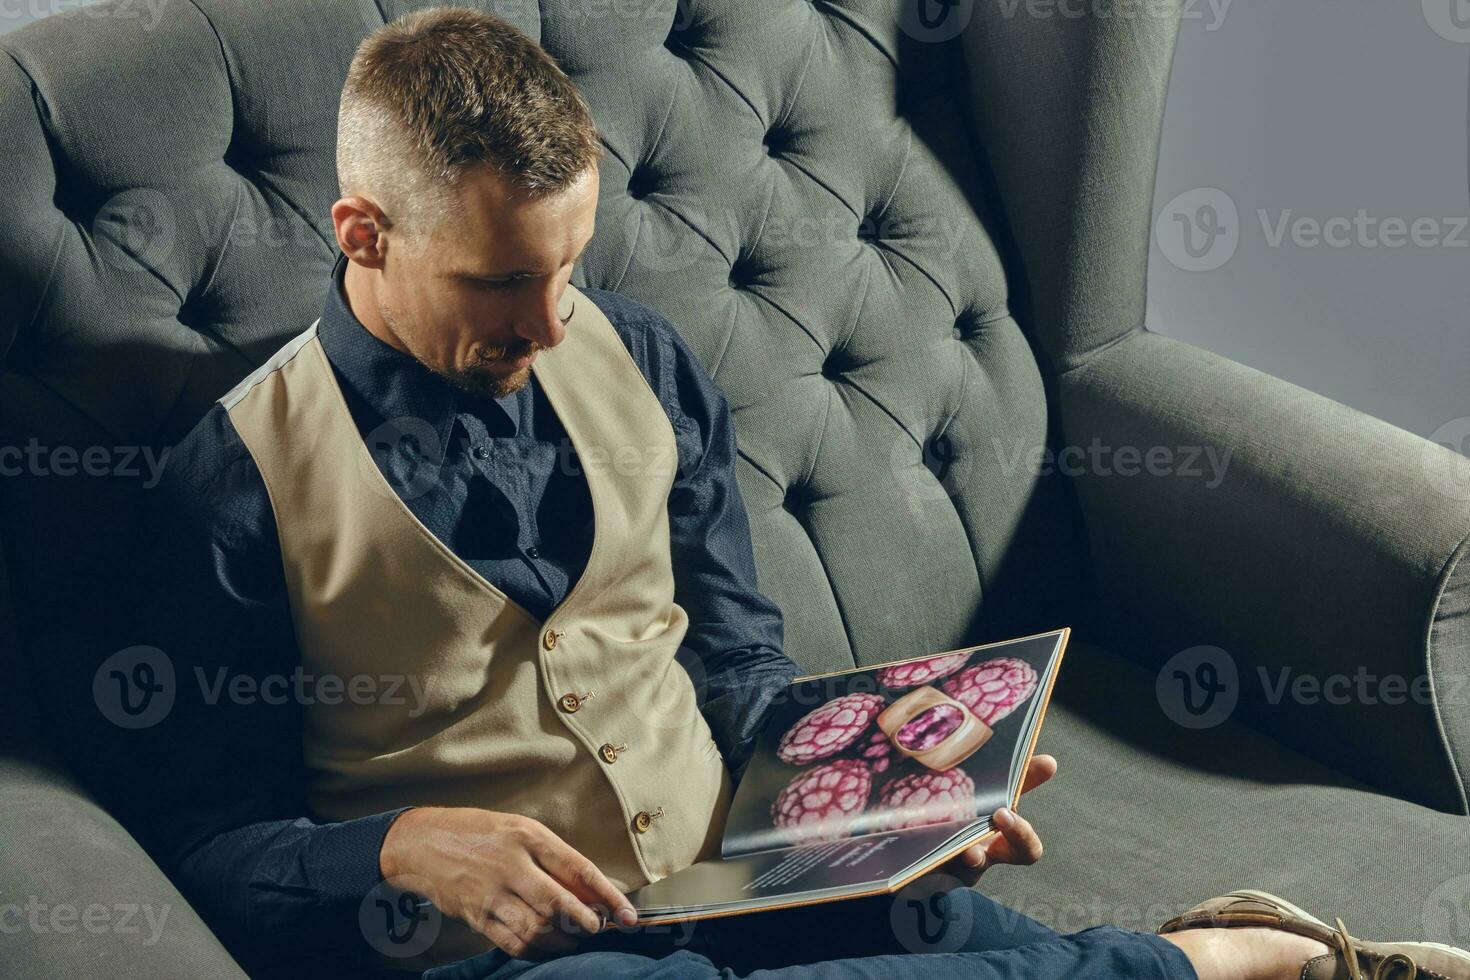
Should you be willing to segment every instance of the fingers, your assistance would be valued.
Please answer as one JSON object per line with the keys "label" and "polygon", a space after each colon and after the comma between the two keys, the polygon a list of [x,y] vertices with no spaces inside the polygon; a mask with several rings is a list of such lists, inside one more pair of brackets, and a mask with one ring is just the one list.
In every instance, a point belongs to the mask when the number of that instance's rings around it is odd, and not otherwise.
{"label": "fingers", "polygon": [[947,863],[945,870],[967,887],[972,887],[976,884],[988,865],[989,861],[984,845],[975,845],[968,848]]}
{"label": "fingers", "polygon": [[578,939],[559,930],[552,924],[541,919],[535,911],[517,896],[511,893],[502,893],[470,920],[474,927],[512,957],[530,959],[569,953],[577,947]]}
{"label": "fingers", "polygon": [[583,934],[599,931],[602,921],[597,913],[578,899],[534,862],[523,856],[519,872],[507,887],[489,897],[465,917],[470,924],[513,957],[528,958],[569,953],[579,945]]}
{"label": "fingers", "polygon": [[579,930],[589,933],[600,931],[603,920],[594,909],[590,908],[549,875],[537,869],[536,875],[519,883],[516,894],[545,922],[552,923],[563,929]]}
{"label": "fingers", "polygon": [[1050,780],[1056,773],[1058,769],[1058,760],[1049,754],[1035,755],[1030,761],[1023,783],[1021,792],[1026,793]]}
{"label": "fingers", "polygon": [[1000,832],[1000,836],[992,840],[988,853],[989,860],[1015,864],[1033,864],[1041,858],[1044,850],[1039,836],[1027,820],[1007,808],[1002,807],[996,811],[992,818],[992,823]]}
{"label": "fingers", "polygon": [[[598,869],[594,863],[548,830],[545,835],[539,836],[530,851],[543,868],[581,902],[601,905],[609,911],[609,915],[624,925],[634,925],[637,920],[637,914],[624,894]],[[588,913],[595,918],[597,914],[588,908]]]}

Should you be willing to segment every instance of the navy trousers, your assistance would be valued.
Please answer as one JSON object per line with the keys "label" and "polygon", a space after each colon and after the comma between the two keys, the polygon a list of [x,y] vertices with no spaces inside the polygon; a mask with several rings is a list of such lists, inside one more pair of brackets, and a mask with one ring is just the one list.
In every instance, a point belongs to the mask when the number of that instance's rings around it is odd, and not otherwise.
{"label": "navy trousers", "polygon": [[1184,952],[1159,936],[1105,925],[1063,935],[966,887],[925,889],[923,879],[898,893],[731,917],[635,929],[617,928],[587,938],[575,952],[551,959],[524,960],[497,950],[424,972],[422,980],[567,980],[594,977],[616,980],[850,980],[910,980],[961,977],[983,980],[1199,980]]}

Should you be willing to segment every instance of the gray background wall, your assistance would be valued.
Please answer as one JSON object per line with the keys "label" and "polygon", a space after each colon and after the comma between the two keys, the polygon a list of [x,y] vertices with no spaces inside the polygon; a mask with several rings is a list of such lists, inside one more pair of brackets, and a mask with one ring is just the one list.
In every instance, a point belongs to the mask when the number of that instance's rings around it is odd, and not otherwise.
{"label": "gray background wall", "polygon": [[[1269,4],[1236,0],[1220,14],[1203,2],[1191,3],[1183,23],[1167,103],[1149,275],[1149,328],[1194,343],[1351,405],[1418,434],[1458,443],[1455,420],[1470,416],[1470,227],[1470,169],[1467,165],[1467,120],[1470,110],[1470,1],[1451,0],[1300,0]],[[1299,217],[1325,222],[1336,215],[1350,220],[1344,247],[1313,240],[1309,223],[1290,230]],[[1397,230],[1387,218],[1421,222],[1419,241],[1389,248]],[[1206,249],[1211,203],[1217,204],[1213,247]],[[1183,229],[1192,232],[1194,257],[1183,249]],[[1223,191],[1238,214],[1232,221],[1218,193]],[[1273,244],[1285,214],[1287,232]],[[1331,236],[1343,242],[1341,222]]]}
{"label": "gray background wall", "polygon": [[[1325,394],[1418,434],[1459,444],[1470,410],[1470,230],[1470,165],[1466,163],[1470,108],[1470,0],[1300,0],[1270,4],[1248,0],[1187,0],[1168,98],[1155,209],[1156,229],[1149,270],[1148,326]],[[0,0],[0,34],[51,13],[80,10],[83,0]],[[1062,0],[1068,8],[1128,11],[1126,0]],[[169,0],[134,0],[133,15],[155,18]]]}

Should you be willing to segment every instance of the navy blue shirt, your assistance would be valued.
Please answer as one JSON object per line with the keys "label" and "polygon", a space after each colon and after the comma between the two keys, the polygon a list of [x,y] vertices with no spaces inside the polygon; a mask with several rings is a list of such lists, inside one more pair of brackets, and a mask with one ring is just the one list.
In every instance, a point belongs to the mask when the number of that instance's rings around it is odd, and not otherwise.
{"label": "navy blue shirt", "polygon": [[[324,957],[346,963],[365,945],[358,926],[358,904],[380,882],[379,849],[397,810],[340,823],[315,820],[308,812],[301,738],[302,707],[313,688],[303,684],[272,509],[258,470],[222,406],[216,404],[171,454],[153,501],[154,552],[142,578],[148,585],[139,634],[167,655],[177,678],[176,703],[164,721],[146,732],[147,748],[134,757],[139,833],[202,914],[246,963]],[[417,517],[453,551],[532,614],[544,619],[562,601],[590,556],[593,516],[586,480],[571,442],[535,377],[518,392],[498,399],[466,394],[365,330],[341,294],[346,259],[339,256],[318,332],[357,426],[380,469]],[[586,289],[626,345],[674,426],[680,466],[668,500],[675,596],[691,620],[678,657],[691,675],[715,740],[737,780],[772,697],[801,671],[785,654],[780,609],[757,589],[748,520],[734,475],[735,435],[725,397],[669,322],[645,305],[613,292]]]}

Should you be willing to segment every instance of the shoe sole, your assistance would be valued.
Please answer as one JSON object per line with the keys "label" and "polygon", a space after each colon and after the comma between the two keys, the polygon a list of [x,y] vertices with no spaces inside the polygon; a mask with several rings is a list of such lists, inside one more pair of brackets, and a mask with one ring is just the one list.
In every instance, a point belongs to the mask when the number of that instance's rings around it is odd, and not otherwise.
{"label": "shoe sole", "polygon": [[[1334,928],[1328,926],[1319,919],[1280,897],[1260,890],[1242,889],[1233,893],[1273,903],[1292,915],[1329,929]],[[1470,951],[1437,942],[1422,941],[1418,942],[1396,942],[1391,945],[1406,947],[1430,948],[1450,955],[1461,961],[1470,967]]]}
{"label": "shoe sole", "polygon": [[1280,897],[1264,891],[1251,889],[1241,889],[1230,893],[1237,895],[1249,897],[1277,906],[1291,915],[1315,924],[1329,930],[1334,929],[1318,918]]}
{"label": "shoe sole", "polygon": [[1413,942],[1401,944],[1406,946],[1423,947],[1431,948],[1451,955],[1465,963],[1470,968],[1470,952],[1464,949],[1435,942],[1423,941],[1425,942]]}

